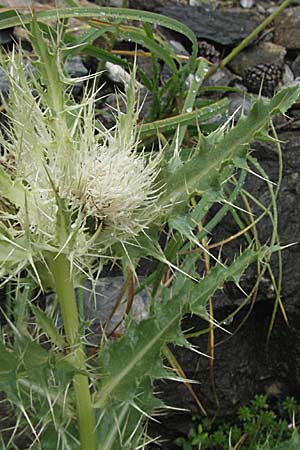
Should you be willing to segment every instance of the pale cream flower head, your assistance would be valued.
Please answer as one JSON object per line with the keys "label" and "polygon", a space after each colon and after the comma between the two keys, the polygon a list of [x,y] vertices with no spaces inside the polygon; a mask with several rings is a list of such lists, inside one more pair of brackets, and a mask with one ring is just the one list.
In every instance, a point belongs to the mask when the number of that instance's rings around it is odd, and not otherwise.
{"label": "pale cream flower head", "polygon": [[[10,176],[15,186],[19,184],[25,192],[15,199],[8,195],[8,202],[14,203],[15,215],[6,211],[1,211],[2,219],[9,219],[15,234],[30,233],[32,241],[73,254],[79,257],[87,253],[91,241],[98,249],[107,247],[115,242],[130,239],[146,229],[159,213],[157,202],[160,190],[157,180],[161,156],[146,155],[138,147],[138,136],[135,130],[138,115],[134,98],[134,83],[130,83],[126,90],[127,113],[123,113],[118,109],[116,126],[110,130],[105,130],[103,126],[98,126],[95,117],[96,90],[84,93],[81,104],[63,103],[63,109],[56,115],[44,104],[42,95],[36,95],[35,90],[42,92],[34,70],[26,68],[23,55],[13,52],[9,58],[7,73],[10,81],[9,99],[5,103],[9,124],[1,137],[1,144],[4,149],[0,163]],[[5,192],[0,192],[1,196],[5,198]]]}

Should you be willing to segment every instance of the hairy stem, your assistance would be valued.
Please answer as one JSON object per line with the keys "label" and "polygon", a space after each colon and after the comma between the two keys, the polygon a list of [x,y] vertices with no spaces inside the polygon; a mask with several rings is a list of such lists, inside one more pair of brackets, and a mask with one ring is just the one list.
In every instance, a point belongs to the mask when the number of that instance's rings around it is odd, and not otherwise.
{"label": "hairy stem", "polygon": [[[49,267],[54,279],[56,291],[59,301],[66,335],[72,355],[72,362],[75,367],[82,372],[86,372],[86,360],[83,348],[79,340],[79,325],[78,314],[70,264],[66,256],[61,254],[48,260]],[[78,425],[81,445],[81,450],[96,450],[95,429],[95,415],[92,407],[88,376],[83,373],[74,375],[73,384],[75,393]]]}

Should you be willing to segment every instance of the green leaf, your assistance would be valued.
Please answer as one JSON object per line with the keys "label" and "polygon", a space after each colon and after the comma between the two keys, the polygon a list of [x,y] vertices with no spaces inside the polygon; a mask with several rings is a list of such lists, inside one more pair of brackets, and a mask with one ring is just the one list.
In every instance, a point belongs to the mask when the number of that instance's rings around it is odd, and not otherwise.
{"label": "green leaf", "polygon": [[6,374],[15,371],[18,365],[18,360],[16,355],[12,351],[8,351],[5,346],[1,341],[0,344],[0,375]]}
{"label": "green leaf", "polygon": [[14,241],[9,241],[3,234],[0,238],[0,261],[4,263],[7,266],[20,262],[27,260],[27,253],[26,248],[22,247],[23,241],[17,239]]}
{"label": "green leaf", "polygon": [[249,248],[236,258],[232,264],[228,266],[217,264],[211,269],[206,277],[199,281],[198,285],[193,285],[191,290],[189,304],[190,311],[201,316],[206,316],[206,307],[208,299],[211,298],[218,288],[222,287],[226,281],[233,281],[236,283],[248,266],[258,258],[262,259],[269,251],[267,248],[262,248],[259,252]]}
{"label": "green leaf", "polygon": [[209,119],[217,115],[225,112],[228,106],[228,99],[222,99],[208,106],[206,106],[200,109],[197,109],[191,112],[186,112],[179,115],[155,121],[151,123],[146,123],[141,125],[137,127],[140,135],[144,137],[145,136],[149,136],[155,134],[159,131],[162,132],[176,129],[180,125],[188,125],[196,122],[197,121],[200,123],[205,120]]}
{"label": "green leaf", "polygon": [[113,399],[120,401],[133,401],[138,387],[146,379],[150,377],[157,377],[162,370],[161,366],[160,355],[161,350],[165,343],[172,341],[176,341],[180,333],[179,327],[181,316],[181,299],[176,298],[170,303],[163,305],[158,305],[155,312],[155,316],[129,328],[123,338],[116,342],[106,344],[100,354],[100,366],[102,383],[100,389],[95,398],[94,407],[103,407]]}
{"label": "green leaf", "polygon": [[272,110],[272,114],[280,113],[283,114],[298,100],[299,100],[300,92],[300,88],[299,84],[294,86],[289,86],[282,89],[272,98],[270,103]]}
{"label": "green leaf", "polygon": [[[148,37],[142,32],[140,30],[130,29],[130,31],[117,31],[121,38],[125,38],[130,41],[137,43],[147,48],[152,54],[157,56],[157,57],[165,62],[172,70],[173,74],[177,74],[177,67],[173,59],[170,55],[170,53],[152,39]],[[96,23],[94,26],[96,27]]]}
{"label": "green leaf", "polygon": [[300,446],[300,437],[297,429],[295,429],[292,436],[290,440],[283,443],[275,446],[273,449],[274,450],[299,450]]}
{"label": "green leaf", "polygon": [[192,221],[188,214],[184,215],[180,215],[178,214],[174,216],[173,215],[169,218],[168,222],[170,229],[176,230],[190,242],[191,242],[197,245],[199,244],[199,241],[194,234],[194,229],[196,225],[196,223]]}
{"label": "green leaf", "polygon": [[98,442],[97,450],[114,450],[133,449],[137,448],[143,431],[143,427],[141,421],[141,412],[136,409],[132,406],[128,404],[121,404],[117,403],[110,406],[110,414],[106,414],[103,416],[97,429],[97,444]]}
{"label": "green leaf", "polygon": [[[74,36],[65,33],[63,37],[64,42],[72,48],[67,48],[64,52],[64,56],[70,56],[81,52],[105,62],[107,61],[125,68],[125,69],[133,71],[134,69],[133,65],[126,60],[103,49],[99,48],[95,45],[89,44],[81,45],[81,39],[75,39]],[[137,67],[136,70],[142,82],[147,89],[151,90],[152,86],[152,83],[141,68]],[[93,28],[87,32],[91,35],[101,34],[105,31]],[[44,24],[40,24],[41,28],[47,32],[50,27]]]}
{"label": "green leaf", "polygon": [[[200,87],[208,70],[208,64],[206,60],[200,58],[197,69],[192,79],[191,84],[186,97],[183,107],[183,112],[192,111],[195,102],[199,87]],[[187,126],[181,124],[178,129],[178,133],[176,133],[173,139],[171,147],[174,149],[178,149],[181,147],[182,143],[187,127]]]}
{"label": "green leaf", "polygon": [[65,348],[66,344],[65,339],[60,335],[58,330],[56,326],[54,324],[51,318],[43,311],[39,308],[31,304],[31,308],[35,316],[37,323],[42,330],[50,337],[52,343],[62,350]]}
{"label": "green leaf", "polygon": [[58,53],[56,49],[51,51],[49,45],[42,32],[36,19],[30,20],[30,41],[33,47],[34,51],[38,58],[38,59],[32,63],[37,66],[40,77],[41,76],[43,84],[46,86],[47,90],[43,94],[45,97],[45,103],[50,108],[55,116],[59,116],[64,110],[64,86],[61,80],[59,69]]}
{"label": "green leaf", "polygon": [[28,305],[32,297],[33,286],[33,282],[25,282],[25,286],[21,289],[20,286],[17,286],[15,297],[14,306],[14,319],[15,325],[18,331],[22,334],[25,326],[26,326],[27,310]]}
{"label": "green leaf", "polygon": [[[35,12],[35,17],[39,20],[56,20],[60,18],[69,18],[73,17],[79,19],[93,19],[91,22],[93,26],[97,22],[97,18],[108,21],[112,19],[131,20],[137,20],[143,22],[160,25],[177,32],[187,37],[192,42],[192,56],[194,60],[197,55],[197,40],[191,29],[174,19],[146,11],[141,11],[132,9],[120,8],[98,7],[79,7],[75,8],[54,8],[50,10]],[[32,14],[19,15],[16,17],[7,18],[5,14],[0,12],[0,30],[3,29],[29,23],[32,21]]]}
{"label": "green leaf", "polygon": [[[205,317],[206,303],[218,288],[222,287],[225,281],[233,279],[242,274],[246,267],[258,257],[258,252],[248,249],[228,267],[218,265],[209,273],[207,277],[197,283],[187,280],[185,290],[185,295],[172,296],[172,290],[167,290],[170,296],[169,300],[161,302],[155,302],[151,317],[140,323],[131,325],[124,336],[118,341],[111,343],[106,343],[102,349],[100,355],[101,387],[95,397],[94,406],[103,408],[108,405],[110,401],[115,400],[122,402],[131,402],[135,397],[136,391],[144,379],[157,377],[161,368],[161,351],[164,345],[169,342],[182,342],[182,334],[180,328],[180,323],[184,313],[190,311]],[[264,249],[260,254],[261,258],[268,250]]]}
{"label": "green leaf", "polygon": [[20,181],[14,181],[10,176],[4,169],[2,165],[0,165],[0,195],[10,201],[15,206],[23,208],[25,205],[25,196],[27,196],[27,201],[30,201],[31,195],[30,193]]}
{"label": "green leaf", "polygon": [[212,188],[219,189],[221,184],[230,174],[234,168],[233,162],[235,158],[239,158],[239,163],[242,164],[242,160],[246,158],[247,153],[250,144],[260,132],[268,127],[272,115],[279,111],[284,110],[299,96],[300,91],[300,87],[295,86],[285,88],[281,91],[271,100],[266,100],[258,99],[252,107],[247,117],[241,117],[236,126],[226,133],[214,133],[206,138],[201,136],[200,147],[190,159],[186,162],[175,172],[170,173],[166,168],[162,175],[166,189],[160,200],[162,204],[174,206],[179,202],[185,201],[189,197],[194,194],[202,194]]}
{"label": "green leaf", "polygon": [[[158,408],[164,406],[160,400],[153,396],[153,388],[150,380],[145,380],[140,386],[136,393],[136,399],[130,404],[126,403],[112,402],[109,409],[110,413],[103,415],[97,430],[97,434],[98,450],[113,450],[136,449],[141,442],[142,435],[144,431],[144,424],[141,419],[149,417]],[[122,433],[118,432],[122,428]]]}
{"label": "green leaf", "polygon": [[5,392],[9,400],[17,404],[20,400],[17,385],[16,371],[19,363],[15,353],[7,350],[4,344],[0,341],[0,391]]}
{"label": "green leaf", "polygon": [[[207,277],[196,284],[190,281],[180,274],[172,287],[163,289],[162,301],[153,303],[150,318],[138,324],[132,322],[125,334],[120,340],[106,343],[100,352],[100,365],[101,381],[100,388],[95,396],[94,407],[101,407],[101,419],[98,431],[99,450],[121,450],[125,448],[136,448],[125,439],[135,430],[137,434],[133,435],[133,443],[138,438],[140,431],[140,419],[145,415],[149,415],[155,406],[155,400],[153,396],[153,380],[158,376],[163,378],[162,365],[162,349],[168,342],[186,344],[179,326],[184,313],[191,311],[207,319],[206,304],[211,295],[228,280],[240,276],[246,267],[257,258],[258,253],[249,248],[228,267],[217,266],[209,273]],[[184,268],[192,270],[196,258],[187,258]],[[132,409],[134,403],[140,415]],[[147,397],[151,403],[146,403]],[[259,256],[263,257],[264,251]]]}

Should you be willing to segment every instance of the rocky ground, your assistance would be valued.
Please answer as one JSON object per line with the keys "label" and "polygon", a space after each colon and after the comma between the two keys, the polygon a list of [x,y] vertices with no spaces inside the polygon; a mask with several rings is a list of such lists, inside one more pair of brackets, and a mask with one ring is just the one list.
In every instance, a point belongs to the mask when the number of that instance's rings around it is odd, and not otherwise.
{"label": "rocky ground", "polygon": [[[282,299],[289,321],[287,326],[279,311],[270,340],[267,344],[267,332],[274,304],[274,294],[270,280],[267,275],[261,284],[257,299],[246,322],[240,327],[250,307],[245,308],[231,321],[223,324],[232,335],[217,330],[215,336],[216,344],[214,366],[216,393],[211,383],[209,360],[182,349],[173,349],[189,380],[194,379],[200,383],[194,387],[209,415],[213,416],[217,411],[219,421],[230,418],[241,405],[248,403],[257,393],[266,393],[278,401],[285,395],[300,395],[300,310],[299,306],[300,272],[300,247],[297,243],[283,252],[283,270]],[[239,87],[246,92],[253,94],[252,98],[236,92],[225,95],[230,98],[232,113],[241,107],[246,111],[262,87],[262,95],[271,96],[279,86],[300,82],[300,2],[294,2],[240,54],[225,68],[219,70],[207,81],[207,85]],[[206,57],[216,64],[238,44],[281,3],[277,1],[229,0],[196,1],[129,0],[129,7],[155,11],[180,20],[193,30],[199,40],[199,55]],[[300,110],[295,107],[286,118],[277,119],[276,124],[283,150],[283,179],[278,201],[279,219],[279,229],[282,245],[300,242]],[[191,425],[191,415],[199,413],[197,406],[184,385],[166,382],[159,384],[158,389],[162,397],[169,405],[190,411],[171,411],[152,427],[153,434],[162,436],[164,443],[159,448],[166,450],[175,450],[174,438],[187,432]],[[221,322],[241,304],[244,295],[229,285],[213,299],[215,317]],[[268,143],[257,143],[252,150],[271,178],[276,181],[278,173],[278,161],[272,145]],[[68,71],[74,77],[86,75],[93,65],[92,61],[77,56],[69,62]],[[265,200],[266,192],[265,184],[252,177],[247,187],[257,199]],[[190,50],[188,43],[177,35],[168,32],[167,37],[179,52],[188,54]],[[18,30],[0,32],[0,43],[10,48]],[[217,240],[232,233],[235,224],[227,220],[225,226],[218,230]],[[267,240],[271,232],[270,224],[266,221],[260,224],[259,231],[262,240]],[[193,339],[201,352],[207,353],[207,335]],[[186,328],[200,329],[203,325],[199,319],[187,317]],[[254,285],[256,273],[250,271],[244,281],[245,288]],[[29,4],[27,0],[8,0],[0,2],[9,6]],[[0,88],[4,94],[7,89],[6,77],[0,71]],[[111,0],[106,2],[94,1],[98,4],[119,6],[118,0]],[[112,96],[104,102],[113,104],[115,95],[112,87]],[[49,6],[51,2],[33,2],[39,6]],[[111,81],[114,75],[109,69],[106,78]],[[218,396],[219,408],[214,394]],[[142,307],[140,314],[145,312]]]}

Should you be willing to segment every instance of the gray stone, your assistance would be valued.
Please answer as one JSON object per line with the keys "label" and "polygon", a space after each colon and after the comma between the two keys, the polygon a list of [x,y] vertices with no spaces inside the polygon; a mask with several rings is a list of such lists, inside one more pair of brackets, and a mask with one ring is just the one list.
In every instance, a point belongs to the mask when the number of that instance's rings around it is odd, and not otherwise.
{"label": "gray stone", "polygon": [[[114,332],[121,333],[124,329],[124,321],[126,314],[126,295],[122,295],[120,300],[119,297],[124,285],[124,278],[120,276],[106,277],[100,278],[93,284],[88,280],[80,289],[76,289],[76,293],[78,305],[82,302],[85,320],[91,323],[87,332],[87,339],[90,344],[98,344],[104,331],[108,335]],[[134,296],[134,300],[130,309],[131,317],[138,322],[147,318],[150,304],[150,294],[149,290],[145,289]],[[51,309],[53,302],[53,294],[48,294],[46,301],[47,309]],[[58,326],[62,327],[62,320],[59,310],[55,319]],[[143,277],[139,277],[139,282],[142,282]]]}
{"label": "gray stone", "polygon": [[287,64],[285,64],[284,67],[282,80],[282,84],[285,86],[291,85],[294,81],[294,74],[293,72]]}
{"label": "gray stone", "polygon": [[12,37],[11,33],[12,29],[5,29],[0,31],[0,45],[6,45],[10,43],[12,43]]}
{"label": "gray stone", "polygon": [[201,5],[197,7],[177,5],[168,5],[157,8],[157,12],[178,20],[182,22],[193,30],[197,38],[224,45],[236,45],[243,39],[249,35],[259,23],[247,12],[214,10],[209,4]]}
{"label": "gray stone", "polygon": [[287,9],[282,12],[275,21],[274,28],[274,42],[287,48],[288,49],[300,49],[300,6],[296,6]]}
{"label": "gray stone", "polygon": [[251,47],[245,50],[239,54],[230,62],[228,66],[232,71],[241,76],[243,76],[248,67],[255,66],[261,64],[275,64],[280,66],[283,65],[284,59],[286,52],[285,48],[279,45],[274,44],[271,42],[261,42],[263,43]]}
{"label": "gray stone", "polygon": [[82,59],[80,56],[76,55],[66,61],[65,68],[71,78],[79,78],[84,77],[88,75],[88,71],[86,67],[83,63]]}
{"label": "gray stone", "polygon": [[295,77],[299,77],[300,75],[300,53],[293,62],[292,65],[292,69]]}
{"label": "gray stone", "polygon": [[248,9],[248,8],[252,8],[254,5],[254,0],[240,0],[240,3],[241,7]]}
{"label": "gray stone", "polygon": [[7,96],[9,91],[9,81],[7,76],[4,70],[0,67],[0,88],[2,95]]}
{"label": "gray stone", "polygon": [[72,94],[75,98],[76,97],[81,95],[84,83],[84,77],[88,76],[88,71],[84,64],[83,63],[82,59],[79,55],[75,55],[66,61],[65,65],[65,69],[69,77],[69,78],[74,79],[73,85],[72,88]]}
{"label": "gray stone", "polygon": [[219,69],[214,73],[206,80],[204,81],[203,86],[228,86],[233,79],[237,78],[225,67],[221,69]]}
{"label": "gray stone", "polygon": [[4,6],[12,8],[20,7],[24,6],[28,6],[28,7],[32,6],[32,0],[2,0],[1,2],[2,6]]}
{"label": "gray stone", "polygon": [[[111,63],[112,62],[107,61],[105,64],[105,68],[106,72],[105,72],[108,78],[115,83],[121,83],[119,84],[129,83],[132,77],[132,75],[119,65]],[[135,83],[136,87],[140,89],[144,86],[136,80]]]}
{"label": "gray stone", "polygon": [[174,52],[178,55],[187,56],[187,57],[190,56],[190,55],[184,46],[179,42],[175,40],[170,40],[169,43]]}
{"label": "gray stone", "polygon": [[123,0],[109,0],[109,2],[108,6],[115,7],[122,7],[123,5]]}
{"label": "gray stone", "polygon": [[234,120],[237,121],[240,117],[242,114],[247,115],[249,112],[251,108],[252,104],[254,100],[254,96],[250,96],[246,94],[244,95],[239,94],[234,92],[235,93],[231,93],[227,96],[230,102],[229,105],[229,111],[230,115],[234,115]]}
{"label": "gray stone", "polygon": [[[121,332],[124,328],[124,321],[126,314],[126,295],[123,295],[118,305],[117,303],[124,284],[124,278],[120,276],[115,277],[111,277],[99,278],[94,287],[89,281],[83,288],[84,297],[83,297],[85,316],[86,320],[92,320],[91,331],[92,331],[91,338],[94,342],[100,339],[103,329],[108,335],[114,331]],[[144,290],[135,296],[131,310],[132,317],[138,322],[147,318],[150,302],[150,294],[148,290]]]}

